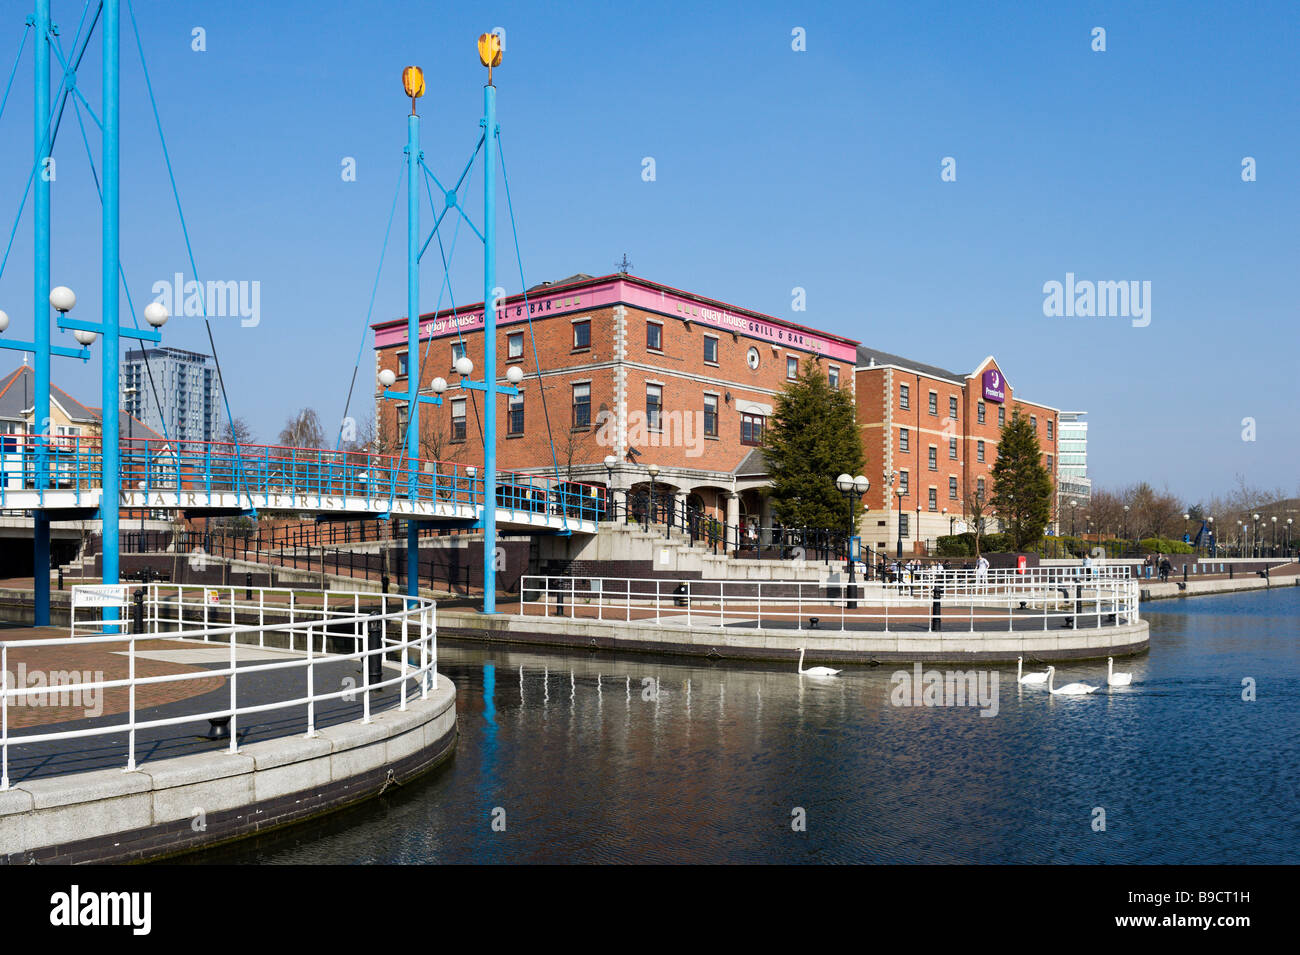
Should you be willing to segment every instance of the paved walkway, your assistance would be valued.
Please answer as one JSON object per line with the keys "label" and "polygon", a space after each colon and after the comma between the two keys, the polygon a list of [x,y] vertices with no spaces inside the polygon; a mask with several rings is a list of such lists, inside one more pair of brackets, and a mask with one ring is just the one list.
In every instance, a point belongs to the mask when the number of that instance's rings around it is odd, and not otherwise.
{"label": "paved walkway", "polygon": [[[101,690],[102,700],[82,699],[76,705],[36,706],[10,700],[8,761],[11,785],[22,780],[126,765],[129,738],[125,729],[94,736],[20,744],[24,736],[48,732],[119,726],[125,722],[127,689]],[[196,715],[195,721],[137,731],[136,763],[194,753],[229,749],[229,740],[208,740],[209,723],[198,715],[229,708],[230,688],[226,676],[151,685],[137,688],[137,721]],[[94,679],[119,679],[128,676],[128,659],[115,644],[8,650],[10,677],[16,680],[22,664],[28,677],[51,667],[66,671],[91,671]],[[228,667],[228,645],[178,640],[140,641],[136,664],[137,676],[219,671]],[[315,692],[328,693],[355,686],[359,691],[351,702],[338,699],[315,703],[315,726],[319,728],[362,718],[364,680],[359,661],[324,657],[313,667]],[[237,678],[237,703],[241,708],[305,697],[307,668],[293,668],[248,673]],[[307,705],[301,704],[240,717],[238,727],[240,744],[306,732]],[[237,671],[278,659],[302,658],[306,654],[241,645],[237,652]],[[64,629],[0,628],[0,640],[9,641],[68,635]],[[401,689],[396,685],[371,692],[372,713],[397,706]],[[398,675],[398,663],[386,661],[384,679]],[[418,683],[407,680],[407,695],[419,695]]]}

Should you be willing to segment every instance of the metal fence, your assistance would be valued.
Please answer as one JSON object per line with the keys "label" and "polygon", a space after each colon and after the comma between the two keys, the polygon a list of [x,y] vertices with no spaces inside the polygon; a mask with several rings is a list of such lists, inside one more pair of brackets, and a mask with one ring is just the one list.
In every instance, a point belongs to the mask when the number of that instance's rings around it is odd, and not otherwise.
{"label": "metal fence", "polygon": [[[0,791],[9,788],[10,749],[40,743],[126,733],[125,770],[136,769],[136,739],[138,731],[209,721],[228,721],[230,753],[237,752],[240,717],[292,707],[306,706],[305,737],[315,737],[317,703],[360,697],[362,723],[371,720],[372,694],[388,687],[399,687],[398,708],[407,709],[408,685],[413,680],[424,700],[437,680],[436,608],[430,599],[338,592],[306,595],[288,589],[254,588],[251,600],[244,588],[157,584],[148,585],[140,619],[132,621],[133,633],[113,633],[129,624],[102,619],[87,628],[86,622],[74,625],[72,637],[0,641]],[[126,678],[35,687],[10,686],[10,655],[41,648],[83,648],[90,645],[115,647],[127,658]],[[54,693],[82,699],[89,691],[127,688],[127,711],[76,729],[10,733],[10,709]],[[229,647],[228,666],[196,672],[151,676],[137,676],[138,643],[160,640],[196,641]],[[137,705],[138,689],[181,681],[208,681],[229,680],[228,706],[165,718],[144,718],[142,712],[153,707]],[[241,707],[237,697],[239,682],[251,674],[285,670],[284,698]],[[330,692],[316,692],[314,668],[327,662],[361,660],[363,684]],[[265,647],[272,633],[287,639],[289,659],[237,664],[240,647]],[[371,679],[372,658],[383,660],[395,653],[399,662],[395,673],[380,671],[378,679]],[[327,641],[352,645],[345,652],[329,651]],[[305,684],[300,693],[294,671],[300,671]]]}
{"label": "metal fence", "polygon": [[879,631],[934,631],[1003,632],[1128,625],[1138,620],[1139,586],[1125,568],[1099,568],[1097,574],[1076,574],[1073,568],[1047,568],[1020,575],[1016,571],[954,572],[906,577],[890,582],[743,581],[657,578],[523,576],[519,616],[546,616],[605,621],[684,624],[689,627],[719,627]]}

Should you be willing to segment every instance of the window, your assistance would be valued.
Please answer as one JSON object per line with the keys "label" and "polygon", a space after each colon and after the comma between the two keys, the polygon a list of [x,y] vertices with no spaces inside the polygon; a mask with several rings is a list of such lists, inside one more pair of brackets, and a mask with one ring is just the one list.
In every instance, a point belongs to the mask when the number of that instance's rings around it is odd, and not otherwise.
{"label": "window", "polygon": [[457,398],[451,400],[451,441],[455,443],[465,442],[466,438],[466,398]]}
{"label": "window", "polygon": [[718,396],[714,394],[705,394],[703,402],[703,432],[706,437],[718,437]]}
{"label": "window", "polygon": [[652,322],[648,322],[646,328],[646,346],[648,350],[655,351],[662,351],[663,337],[663,330],[662,325]]}
{"label": "window", "polygon": [[983,425],[986,421],[986,404],[982,401],[977,402],[977,422]]}
{"label": "window", "polygon": [[1030,420],[1031,426],[1031,430],[1035,433],[1037,433],[1037,419],[1035,415],[1031,415]]}
{"label": "window", "polygon": [[900,452],[908,452],[910,444],[910,436],[909,429],[905,428],[900,428],[899,445]]}
{"label": "window", "polygon": [[977,498],[983,499],[985,495],[985,478],[981,476],[982,477],[977,478],[977,485],[976,490]]}
{"label": "window", "polygon": [[522,435],[524,431],[524,395],[510,395],[508,402],[508,423],[507,434],[512,435]]}
{"label": "window", "polygon": [[928,448],[928,466],[929,470],[937,470],[937,447],[931,444]]}
{"label": "window", "polygon": [[713,336],[704,336],[704,361],[709,364],[718,364],[718,357],[719,339]]}
{"label": "window", "polygon": [[839,389],[839,370],[837,366],[828,366],[828,381],[831,388]]}
{"label": "window", "polygon": [[1054,423],[1050,418],[1046,423],[1047,441],[1053,441]]}
{"label": "window", "polygon": [[662,417],[662,385],[648,385],[646,387],[646,411],[647,427],[653,431],[661,431]]}
{"label": "window", "polygon": [[521,359],[523,355],[523,332],[515,332],[507,335],[507,359]]}
{"label": "window", "polygon": [[949,496],[949,500],[958,500],[958,482],[956,476],[950,476],[948,484]]}
{"label": "window", "polygon": [[408,374],[408,352],[400,352],[397,356],[397,369],[396,373],[398,377],[406,377]]}
{"label": "window", "polygon": [[794,357],[787,357],[787,379],[792,381],[796,379],[798,374],[798,360]]}
{"label": "window", "polygon": [[1053,466],[1053,456],[1049,454],[1046,457],[1046,465],[1049,475],[1052,470]]}
{"label": "window", "polygon": [[998,408],[998,427],[1000,428],[1005,426],[1005,406],[999,405]]}
{"label": "window", "polygon": [[937,510],[937,489],[931,486],[928,490],[928,508],[931,512]]}
{"label": "window", "polygon": [[909,519],[910,515],[906,512],[900,512],[899,517],[899,537],[906,537],[910,536]]}
{"label": "window", "polygon": [[910,406],[910,390],[908,385],[900,385],[900,410],[909,410]]}
{"label": "window", "polygon": [[901,471],[899,474],[899,488],[905,497],[909,492],[909,471]]}
{"label": "window", "polygon": [[954,396],[950,396],[949,401],[949,418],[954,420],[958,418],[958,399]]}
{"label": "window", "polygon": [[396,411],[397,433],[397,443],[400,445],[404,442],[406,435],[408,420],[408,406],[404,404],[398,404]]}
{"label": "window", "polygon": [[958,442],[956,438],[949,438],[949,458],[952,460],[956,460],[958,456]]}
{"label": "window", "polygon": [[590,383],[582,383],[572,385],[573,397],[573,429],[584,429],[590,427],[591,419]]}
{"label": "window", "polygon": [[451,359],[453,367],[458,359],[466,356],[467,348],[466,343],[462,342],[453,342],[451,345]]}
{"label": "window", "polygon": [[977,442],[977,463],[985,463],[985,443],[982,439]]}
{"label": "window", "polygon": [[590,320],[573,322],[573,347],[575,350],[580,349],[586,349],[590,347]]}
{"label": "window", "polygon": [[937,404],[938,396],[936,391],[930,391],[928,395],[928,411],[930,415],[937,416]]}
{"label": "window", "polygon": [[744,413],[741,418],[741,443],[745,445],[757,446],[762,444],[763,431],[765,420],[763,416],[754,414]]}

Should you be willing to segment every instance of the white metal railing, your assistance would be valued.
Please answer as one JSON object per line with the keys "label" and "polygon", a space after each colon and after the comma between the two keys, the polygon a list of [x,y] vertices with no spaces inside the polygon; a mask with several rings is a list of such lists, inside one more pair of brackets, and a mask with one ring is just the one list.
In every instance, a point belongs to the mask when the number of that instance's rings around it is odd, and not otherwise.
{"label": "white metal railing", "polygon": [[519,616],[540,615],[604,621],[672,623],[703,627],[782,627],[890,632],[924,630],[1002,632],[1127,625],[1138,620],[1139,582],[1117,574],[1096,577],[1039,575],[1030,580],[1015,581],[1003,576],[972,579],[937,577],[893,582],[728,581],[724,580],[588,577],[527,575],[521,578]]}
{"label": "white metal railing", "polygon": [[[237,752],[239,717],[306,705],[306,737],[315,737],[316,704],[330,700],[362,698],[362,723],[371,721],[371,694],[390,686],[400,686],[398,709],[407,709],[408,682],[419,686],[420,699],[426,699],[437,680],[436,605],[432,599],[359,592],[301,592],[280,588],[219,587],[152,583],[148,585],[142,627],[138,633],[112,633],[131,628],[130,614],[118,623],[105,622],[102,635],[0,641],[0,791],[9,788],[9,748],[126,732],[126,771],[136,769],[136,735],[142,730],[229,718],[229,752]],[[28,687],[10,686],[10,657],[38,647],[84,647],[88,645],[119,645],[127,658],[127,678]],[[86,692],[127,688],[128,704],[125,713],[109,714],[93,725],[74,730],[11,734],[10,707],[55,694],[84,699]],[[137,702],[137,688],[183,681],[216,680],[229,680],[229,706],[167,718],[141,719]],[[138,643],[161,640],[199,641],[229,646],[228,664],[224,668],[155,676],[137,676]],[[240,707],[237,695],[240,680],[249,674],[298,668],[305,672],[305,692],[298,696],[291,680],[284,680],[285,698]],[[316,692],[315,669],[319,664],[361,660],[362,684],[330,692]],[[291,659],[237,664],[240,647],[266,647],[268,634],[286,634]],[[399,658],[395,674],[381,670],[381,679],[371,683],[369,659],[377,654],[382,660],[395,653]],[[330,637],[352,642],[351,652],[329,652],[326,641]],[[368,645],[372,626],[378,630],[378,646]]]}

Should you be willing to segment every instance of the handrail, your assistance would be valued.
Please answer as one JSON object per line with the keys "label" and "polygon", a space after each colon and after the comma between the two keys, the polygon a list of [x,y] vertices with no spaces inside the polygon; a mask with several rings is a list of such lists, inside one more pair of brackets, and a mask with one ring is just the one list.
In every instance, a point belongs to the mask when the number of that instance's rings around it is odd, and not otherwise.
{"label": "handrail", "polygon": [[528,575],[521,578],[519,617],[534,615],[654,624],[673,623],[690,627],[779,628],[892,632],[952,630],[980,633],[1046,631],[1052,626],[1066,628],[1122,626],[1139,621],[1139,582],[1121,573],[1111,575],[1043,574],[1025,579],[1012,570],[966,577],[960,571],[896,581],[852,584],[790,580],[765,581]]}
{"label": "handrail", "polygon": [[[407,709],[408,680],[415,679],[424,700],[437,679],[436,604],[430,599],[347,592],[324,593],[319,607],[303,601],[301,593],[282,588],[256,588],[256,600],[239,599],[246,588],[149,584],[140,632],[0,641],[0,792],[9,788],[9,749],[49,741],[87,738],[122,732],[127,733],[126,770],[136,769],[136,734],[142,730],[229,718],[230,752],[237,752],[239,716],[307,705],[306,738],[316,736],[315,707],[318,702],[362,696],[362,723],[371,721],[371,694],[390,686],[400,687],[399,710]],[[122,679],[86,681],[39,687],[9,687],[9,653],[35,648],[125,644],[129,677]],[[128,687],[130,703],[122,721],[109,718],[77,729],[15,734],[9,728],[10,700],[84,693]],[[228,677],[230,684],[229,706],[175,717],[142,719],[137,701],[137,688],[188,680],[210,680]],[[136,676],[137,642],[168,640],[223,642],[230,647],[229,665],[225,668],[147,677]],[[253,705],[238,705],[237,681],[251,673],[301,668],[307,673],[305,694]],[[332,692],[316,691],[313,670],[323,661],[362,660],[363,685]],[[297,637],[303,637],[305,655],[290,660],[237,665],[239,646],[265,647],[268,633],[288,634],[290,654],[297,652]],[[397,652],[400,672],[371,683],[368,659],[377,655],[382,659]],[[331,637],[354,640],[352,652],[328,653],[326,639]],[[211,623],[212,594],[230,622],[217,625]],[[240,611],[258,616],[255,627],[238,621]],[[363,612],[362,602],[380,601],[379,613]],[[378,647],[368,646],[372,626],[379,629]],[[288,615],[287,622],[267,622],[267,615]],[[419,664],[410,662],[411,651],[419,649]],[[202,620],[186,620],[186,610],[196,617],[201,608]]]}

